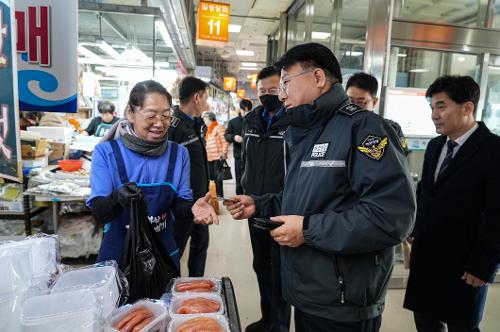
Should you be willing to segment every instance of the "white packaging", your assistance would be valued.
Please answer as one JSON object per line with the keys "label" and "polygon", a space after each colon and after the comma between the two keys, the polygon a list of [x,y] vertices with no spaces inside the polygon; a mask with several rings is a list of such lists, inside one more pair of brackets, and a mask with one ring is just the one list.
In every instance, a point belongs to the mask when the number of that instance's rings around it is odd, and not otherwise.
{"label": "white packaging", "polygon": [[[213,314],[224,315],[224,305],[221,296],[217,294],[213,293],[189,293],[191,294],[178,295],[173,298],[171,303],[169,307],[169,313],[172,318],[181,317],[204,314]],[[219,304],[219,310],[215,312],[204,313],[190,314],[178,314],[177,311],[181,306],[184,301],[194,298],[202,298],[210,300],[215,301]]]}
{"label": "white packaging", "polygon": [[183,324],[193,319],[203,317],[211,318],[217,321],[217,322],[220,326],[224,332],[231,332],[226,318],[224,316],[220,315],[197,315],[199,316],[180,317],[172,319],[168,327],[168,332],[177,332],[177,329]]}
{"label": "white packaging", "polygon": [[116,310],[113,314],[111,318],[106,325],[105,330],[107,332],[119,332],[115,327],[119,322],[133,310],[143,307],[150,311],[154,314],[154,320],[145,326],[140,332],[150,332],[165,331],[167,326],[167,311],[165,307],[160,303],[149,300],[141,300],[131,305],[124,306]]}
{"label": "white packaging", "polygon": [[[181,294],[194,293],[192,294],[201,293],[212,293],[221,294],[222,285],[221,280],[217,278],[207,277],[181,277],[175,279],[172,286],[171,292],[174,297]],[[214,285],[214,286],[211,291],[199,292],[188,291],[180,292],[176,290],[177,285],[181,283],[194,281],[198,281],[196,280],[207,280],[211,281]]]}
{"label": "white packaging", "polygon": [[103,319],[109,316],[116,306],[120,297],[120,293],[118,285],[118,279],[116,267],[111,265],[99,266],[94,264],[94,266],[78,269],[68,271],[62,274],[52,287],[52,293],[65,292],[72,289],[80,289],[85,291],[85,292],[93,294],[101,306]]}
{"label": "white packaging", "polygon": [[19,319],[20,311],[20,307],[21,297],[15,296],[13,296],[4,298],[0,298],[0,331],[20,331],[21,327]]}
{"label": "white packaging", "polygon": [[41,138],[46,138],[47,142],[62,143],[68,143],[71,141],[73,130],[73,128],[69,127],[57,127],[31,126],[27,127],[27,131],[31,132],[35,132],[39,133]]}
{"label": "white packaging", "polygon": [[93,332],[98,331],[100,322],[99,311],[99,306],[93,293],[83,289],[69,291],[39,296],[29,298],[23,303],[20,316],[20,321],[23,328],[22,332],[45,332],[49,331],[86,332]]}

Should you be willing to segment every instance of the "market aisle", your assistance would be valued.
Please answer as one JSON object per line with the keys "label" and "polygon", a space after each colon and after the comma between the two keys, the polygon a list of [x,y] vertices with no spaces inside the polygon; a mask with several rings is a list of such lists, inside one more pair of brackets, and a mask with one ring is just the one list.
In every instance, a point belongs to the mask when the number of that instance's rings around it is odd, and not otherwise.
{"label": "market aisle", "polygon": [[[226,210],[222,207],[221,225],[210,227],[210,245],[208,253],[206,276],[229,276],[233,282],[235,288],[241,321],[243,330],[249,324],[260,318],[259,297],[257,282],[252,266],[252,254],[247,221],[235,221],[228,214]],[[404,296],[404,289],[390,289],[386,298],[386,308],[383,318],[381,332],[414,332],[415,329],[411,312],[402,308]],[[480,327],[483,332],[495,332],[500,331],[500,283],[490,287],[484,318]],[[235,193],[235,184],[233,180],[224,182],[224,191],[227,198]],[[187,253],[181,261],[183,275],[187,275],[186,261]]]}

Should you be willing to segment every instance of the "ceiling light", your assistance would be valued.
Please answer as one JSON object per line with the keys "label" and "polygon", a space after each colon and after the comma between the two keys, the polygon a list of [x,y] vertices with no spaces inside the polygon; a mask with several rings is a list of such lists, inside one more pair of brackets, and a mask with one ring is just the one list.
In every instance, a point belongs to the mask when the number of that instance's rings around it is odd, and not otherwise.
{"label": "ceiling light", "polygon": [[328,32],[322,32],[312,31],[312,39],[322,40],[330,38],[330,35],[332,35]]}
{"label": "ceiling light", "polygon": [[241,65],[247,67],[257,67],[257,63],[253,62],[241,62]]}
{"label": "ceiling light", "polygon": [[78,48],[78,53],[90,59],[97,61],[102,61],[105,59],[103,59],[99,56],[86,48],[80,44],[79,43],[77,50]]}
{"label": "ceiling light", "polygon": [[409,72],[418,73],[423,73],[428,72],[428,69],[422,68],[416,68],[418,69],[413,69],[409,70]]}
{"label": "ceiling light", "polygon": [[102,40],[96,45],[99,47],[99,48],[112,57],[117,60],[121,59],[121,58],[120,54],[109,45],[106,41]]}
{"label": "ceiling light", "polygon": [[235,33],[239,33],[241,30],[241,25],[229,24],[228,28],[229,32]]}
{"label": "ceiling light", "polygon": [[463,56],[460,56],[456,59],[460,62],[463,62],[467,59]]}
{"label": "ceiling light", "polygon": [[359,51],[346,51],[346,56],[359,56],[363,55],[363,52]]}
{"label": "ceiling light", "polygon": [[253,56],[255,55],[254,51],[248,50],[236,50],[236,54],[240,56]]}
{"label": "ceiling light", "polygon": [[163,40],[167,47],[173,48],[173,44],[169,34],[163,21],[161,20],[156,20],[155,23],[156,30],[159,32]]}
{"label": "ceiling light", "polygon": [[407,54],[402,53],[398,53],[397,56],[400,57],[407,57]]}
{"label": "ceiling light", "polygon": [[240,70],[251,70],[255,71],[259,69],[255,67],[240,67]]}
{"label": "ceiling light", "polygon": [[136,47],[130,47],[121,53],[121,57],[123,61],[130,62],[136,62],[143,63],[152,64],[152,61],[146,54]]}

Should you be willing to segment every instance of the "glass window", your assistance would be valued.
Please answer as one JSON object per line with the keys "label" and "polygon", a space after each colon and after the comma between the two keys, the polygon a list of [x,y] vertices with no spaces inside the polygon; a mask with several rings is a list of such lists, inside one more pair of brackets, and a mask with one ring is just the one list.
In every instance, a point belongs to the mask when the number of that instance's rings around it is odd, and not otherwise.
{"label": "glass window", "polygon": [[479,60],[477,55],[455,53],[409,48],[392,47],[389,68],[388,85],[391,87],[407,87],[427,89],[437,77],[448,74],[459,75],[467,75],[473,77],[478,83],[479,79]]}
{"label": "glass window", "polygon": [[311,38],[312,42],[320,43],[328,47],[330,47],[331,36],[332,28],[333,5],[332,1],[316,0],[314,2],[314,10],[313,25],[312,29]]}
{"label": "glass window", "polygon": [[495,7],[495,14],[494,18],[493,27],[497,29],[500,29],[500,0],[496,0]]}
{"label": "glass window", "polygon": [[[287,50],[294,46],[303,43],[305,39],[305,14],[306,8],[305,4],[298,9],[297,14],[293,17],[291,27],[292,28],[289,40],[287,44]],[[290,32],[290,27],[289,30]]]}
{"label": "glass window", "polygon": [[485,90],[486,96],[485,107],[483,111],[482,119],[491,131],[500,136],[500,55],[491,55],[488,70],[488,79],[486,91]]}
{"label": "glass window", "polygon": [[484,24],[481,22],[478,23],[478,16],[480,0],[444,0],[440,1],[426,0],[425,1],[419,0],[400,0],[395,2],[395,17],[416,21],[424,21],[429,22],[444,23],[463,26],[478,26]]}

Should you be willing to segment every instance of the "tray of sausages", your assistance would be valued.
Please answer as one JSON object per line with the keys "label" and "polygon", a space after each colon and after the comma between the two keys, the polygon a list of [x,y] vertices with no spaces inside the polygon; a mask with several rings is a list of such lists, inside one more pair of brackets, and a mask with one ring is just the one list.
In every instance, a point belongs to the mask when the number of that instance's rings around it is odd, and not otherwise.
{"label": "tray of sausages", "polygon": [[179,317],[173,318],[169,324],[168,332],[195,332],[199,331],[208,332],[230,332],[229,326],[227,320],[224,316],[220,315],[206,314],[206,315]]}
{"label": "tray of sausages", "polygon": [[190,293],[186,294],[178,295],[172,299],[169,309],[169,313],[171,318],[182,317],[188,315],[213,314],[224,315],[224,305],[221,296],[215,293]]}
{"label": "tray of sausages", "polygon": [[105,331],[110,332],[152,332],[165,331],[167,324],[167,310],[162,304],[153,300],[141,300],[133,304],[121,307],[114,311],[106,327]]}
{"label": "tray of sausages", "polygon": [[172,286],[171,292],[174,298],[178,295],[193,293],[210,293],[221,294],[222,284],[220,279],[207,277],[181,277],[175,279]]}

